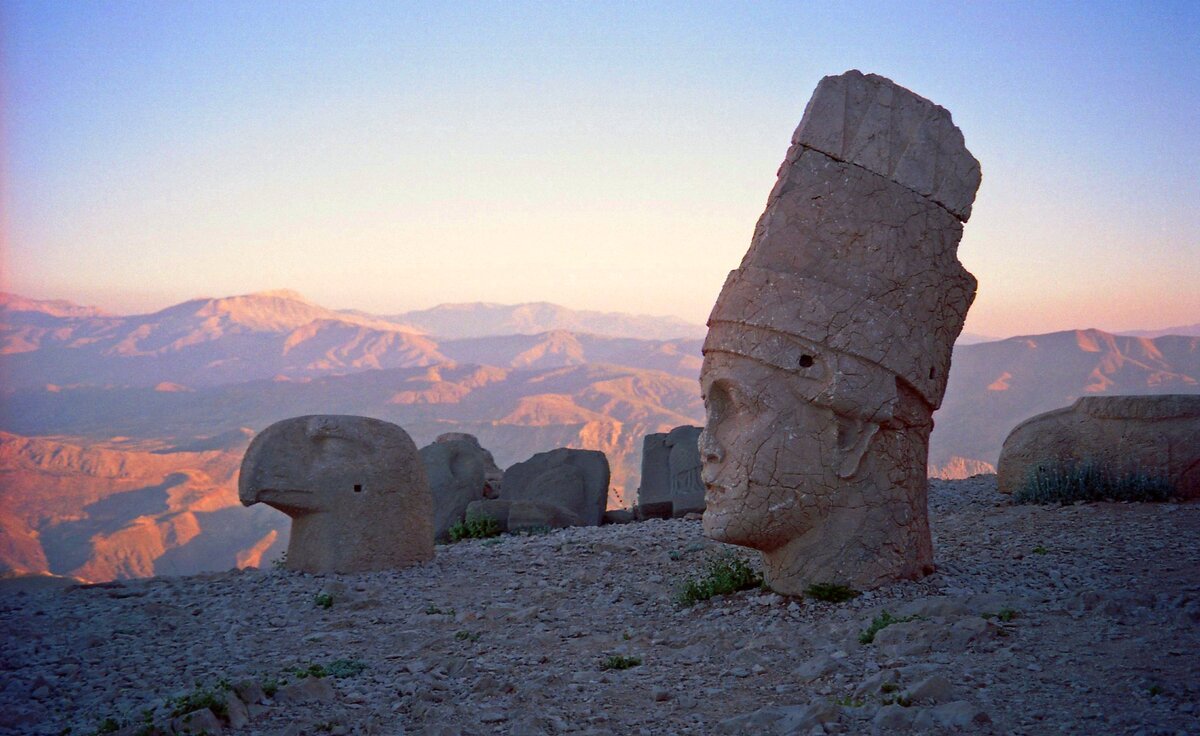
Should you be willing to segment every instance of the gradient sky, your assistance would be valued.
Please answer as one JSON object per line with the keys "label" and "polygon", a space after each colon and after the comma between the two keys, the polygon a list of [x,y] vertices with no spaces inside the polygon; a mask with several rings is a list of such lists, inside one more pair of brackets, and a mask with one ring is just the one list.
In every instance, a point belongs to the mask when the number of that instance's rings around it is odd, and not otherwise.
{"label": "gradient sky", "polygon": [[1200,322],[1200,2],[1173,3],[598,3],[4,2],[0,4],[3,75],[3,243],[0,288],[36,298],[65,298],[121,312],[154,310],[188,298],[292,287],[325,306],[389,313],[455,301],[551,301],[578,308],[670,314],[703,323],[726,275],[741,259],[805,103],[821,77],[855,68],[884,75],[950,109],[985,174],[959,255],[981,284],[965,330],[999,337],[1073,328],[1155,328]]}

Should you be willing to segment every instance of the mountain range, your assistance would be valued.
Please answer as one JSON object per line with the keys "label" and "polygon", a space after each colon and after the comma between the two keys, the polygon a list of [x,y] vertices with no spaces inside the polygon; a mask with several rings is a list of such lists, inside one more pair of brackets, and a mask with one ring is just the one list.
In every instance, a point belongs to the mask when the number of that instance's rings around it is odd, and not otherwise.
{"label": "mountain range", "polygon": [[[608,454],[613,472],[610,506],[628,506],[638,483],[642,436],[683,424],[703,423],[698,383],[703,328],[673,319],[575,311],[554,305],[450,305],[390,316],[327,309],[287,290],[225,298],[192,300],[148,315],[120,316],[64,302],[0,295],[0,571],[69,574],[90,580],[187,572],[267,562],[281,553],[289,521],[275,510],[237,506],[236,471],[251,435],[280,418],[311,413],[359,413],[399,423],[422,446],[448,430],[474,433],[504,467],[559,445],[598,449]],[[1200,392],[1200,336],[1132,337],[1082,330],[959,345],[931,443],[930,474],[954,478],[992,470],[1005,434],[1027,416],[1065,405],[1084,393]]]}

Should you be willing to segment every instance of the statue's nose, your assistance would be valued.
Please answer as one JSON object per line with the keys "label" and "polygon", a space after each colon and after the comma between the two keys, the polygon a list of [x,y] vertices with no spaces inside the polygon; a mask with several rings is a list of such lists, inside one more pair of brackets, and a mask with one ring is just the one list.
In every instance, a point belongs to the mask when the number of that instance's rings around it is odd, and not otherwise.
{"label": "statue's nose", "polygon": [[703,459],[706,463],[721,463],[724,459],[724,450],[720,443],[716,440],[706,427],[699,435],[698,444],[701,455]]}

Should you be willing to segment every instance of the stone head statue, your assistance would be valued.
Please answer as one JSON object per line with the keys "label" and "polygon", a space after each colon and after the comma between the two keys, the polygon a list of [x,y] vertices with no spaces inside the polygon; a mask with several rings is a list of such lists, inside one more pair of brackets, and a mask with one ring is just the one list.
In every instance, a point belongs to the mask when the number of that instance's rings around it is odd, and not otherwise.
{"label": "stone head statue", "polygon": [[932,412],[941,404],[952,351],[977,285],[957,260],[956,250],[981,174],[947,111],[884,78],[854,71],[822,80],[809,103],[742,264],[729,275],[710,316],[700,380],[708,418],[699,442],[706,490],[705,532],[715,539],[763,550],[767,583],[780,592],[799,594],[812,583],[837,583],[865,589],[932,571],[932,550],[926,510],[926,465]]}
{"label": "stone head statue", "polygon": [[313,573],[344,573],[397,568],[433,559],[432,499],[423,464],[413,441],[401,427],[381,420],[357,416],[317,415],[291,418],[270,425],[253,439],[243,460],[239,480],[239,498],[245,506],[263,502],[293,517],[286,567]]}

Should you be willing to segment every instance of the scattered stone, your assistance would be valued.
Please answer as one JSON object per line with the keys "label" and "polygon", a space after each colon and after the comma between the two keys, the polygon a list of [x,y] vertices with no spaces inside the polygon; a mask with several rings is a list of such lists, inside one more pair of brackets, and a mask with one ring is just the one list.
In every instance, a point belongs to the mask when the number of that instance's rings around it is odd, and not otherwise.
{"label": "scattered stone", "polygon": [[537,531],[584,525],[581,518],[567,509],[560,506],[528,500],[488,499],[471,502],[466,509],[466,518],[490,518],[496,521],[501,532],[510,533]]}
{"label": "scattered stone", "polygon": [[305,677],[297,683],[279,688],[274,699],[279,704],[293,704],[313,701],[322,702],[331,702],[335,696],[333,688],[326,678],[318,677]]}

